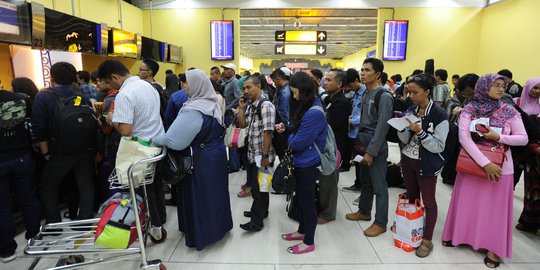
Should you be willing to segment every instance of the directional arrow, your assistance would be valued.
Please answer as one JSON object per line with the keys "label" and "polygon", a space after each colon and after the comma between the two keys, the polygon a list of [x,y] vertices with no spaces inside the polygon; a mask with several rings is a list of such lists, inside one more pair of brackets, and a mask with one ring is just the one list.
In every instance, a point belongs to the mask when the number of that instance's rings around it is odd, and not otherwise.
{"label": "directional arrow", "polygon": [[326,55],[326,45],[319,45],[317,48],[317,55]]}
{"label": "directional arrow", "polygon": [[327,35],[326,31],[317,31],[317,35],[318,41],[327,41]]}

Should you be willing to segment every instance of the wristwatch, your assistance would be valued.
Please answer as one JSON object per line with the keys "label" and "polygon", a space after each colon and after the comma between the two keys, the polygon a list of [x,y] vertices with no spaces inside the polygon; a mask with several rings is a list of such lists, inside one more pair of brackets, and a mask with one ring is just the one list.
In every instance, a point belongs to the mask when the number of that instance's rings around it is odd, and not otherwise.
{"label": "wristwatch", "polygon": [[263,152],[262,157],[263,158],[269,158],[269,154],[264,154]]}

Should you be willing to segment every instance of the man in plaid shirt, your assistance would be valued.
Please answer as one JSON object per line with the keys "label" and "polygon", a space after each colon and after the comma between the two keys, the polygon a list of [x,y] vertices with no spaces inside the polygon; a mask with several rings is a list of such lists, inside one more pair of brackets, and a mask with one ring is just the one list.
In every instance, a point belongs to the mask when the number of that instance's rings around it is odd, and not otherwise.
{"label": "man in plaid shirt", "polygon": [[[249,164],[247,167],[248,180],[251,179],[252,183],[251,192],[252,190],[253,203],[250,211],[245,211],[244,216],[252,218],[250,222],[240,225],[241,228],[247,231],[252,232],[260,231],[263,226],[263,220],[268,214],[269,200],[269,196],[268,192],[260,192],[258,182],[258,173],[259,169],[256,163],[257,158],[261,157],[260,168],[269,168],[275,157],[274,151],[272,147],[272,139],[275,123],[275,107],[269,100],[263,97],[261,89],[261,82],[258,76],[248,76],[244,82],[245,96],[239,100],[238,116],[240,127],[244,128],[248,127],[248,156]],[[245,97],[249,98],[251,104],[248,108],[248,114],[246,118],[246,102]]]}

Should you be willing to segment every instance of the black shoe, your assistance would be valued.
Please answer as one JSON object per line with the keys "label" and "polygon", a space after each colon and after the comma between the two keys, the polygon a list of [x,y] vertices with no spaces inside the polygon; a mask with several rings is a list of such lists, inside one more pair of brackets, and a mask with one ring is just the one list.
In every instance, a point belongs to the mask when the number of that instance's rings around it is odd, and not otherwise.
{"label": "black shoe", "polygon": [[171,206],[177,206],[177,203],[176,199],[168,199],[170,200],[165,200],[165,204]]}
{"label": "black shoe", "polygon": [[239,169],[228,169],[228,173],[234,173],[239,171]]}
{"label": "black shoe", "polygon": [[354,192],[360,192],[361,190],[361,189],[353,184],[354,185],[352,185],[348,187],[343,187],[342,189],[343,191]]}
{"label": "black shoe", "polygon": [[[250,211],[244,211],[243,213],[244,217],[251,218],[252,216]],[[267,218],[268,216],[268,212],[267,212],[264,218]]]}
{"label": "black shoe", "polygon": [[350,167],[347,168],[341,167],[339,171],[340,172],[345,172],[350,171]]}
{"label": "black shoe", "polygon": [[251,232],[257,232],[261,230],[262,228],[262,226],[255,225],[255,224],[250,221],[250,222],[243,224],[240,225],[240,229],[241,228],[246,231]]}

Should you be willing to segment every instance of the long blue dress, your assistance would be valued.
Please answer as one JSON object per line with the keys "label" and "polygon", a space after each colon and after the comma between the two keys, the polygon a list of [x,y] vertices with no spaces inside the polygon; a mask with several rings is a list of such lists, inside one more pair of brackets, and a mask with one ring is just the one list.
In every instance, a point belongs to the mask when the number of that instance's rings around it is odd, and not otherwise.
{"label": "long blue dress", "polygon": [[[178,186],[178,212],[179,228],[185,235],[186,246],[202,250],[207,245],[221,240],[227,232],[233,228],[228,185],[227,157],[222,135],[222,126],[212,117],[203,114],[203,125],[191,144],[194,157],[201,149],[201,145],[204,139],[204,147],[194,166],[194,172],[192,176],[184,179]],[[188,146],[183,152],[190,151]]]}

